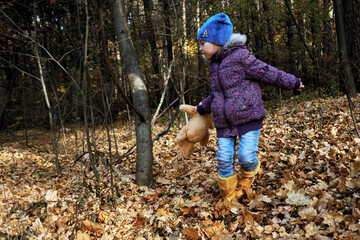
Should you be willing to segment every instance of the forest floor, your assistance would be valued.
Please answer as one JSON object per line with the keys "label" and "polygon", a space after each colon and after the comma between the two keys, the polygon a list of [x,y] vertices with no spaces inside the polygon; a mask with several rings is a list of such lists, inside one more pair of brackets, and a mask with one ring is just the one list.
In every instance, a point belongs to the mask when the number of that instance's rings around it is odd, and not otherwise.
{"label": "forest floor", "polygon": [[[149,187],[136,186],[135,181],[135,164],[136,154],[132,152],[112,164],[113,172],[106,163],[109,150],[106,129],[97,128],[98,170],[100,176],[97,180],[89,167],[89,154],[76,159],[76,145],[81,155],[82,144],[80,140],[76,141],[74,130],[69,128],[59,136],[58,148],[62,175],[56,174],[49,133],[38,130],[28,131],[29,146],[25,147],[24,132],[2,132],[0,140],[0,239],[198,239],[356,239],[360,239],[360,139],[356,136],[346,97],[340,97],[299,102],[289,100],[284,107],[268,109],[260,140],[258,156],[261,162],[261,169],[252,186],[255,194],[229,204],[222,202],[217,184],[216,133],[212,131],[208,148],[197,145],[194,153],[188,161],[180,156],[174,140],[183,122],[178,120],[168,133],[154,143],[153,184]],[[120,157],[136,142],[134,131],[115,123],[114,131]],[[353,99],[355,105],[357,126],[360,130],[360,96]],[[154,137],[165,129],[167,122],[153,127]],[[78,133],[78,140],[82,135],[81,129]],[[115,145],[110,149],[115,153]]]}

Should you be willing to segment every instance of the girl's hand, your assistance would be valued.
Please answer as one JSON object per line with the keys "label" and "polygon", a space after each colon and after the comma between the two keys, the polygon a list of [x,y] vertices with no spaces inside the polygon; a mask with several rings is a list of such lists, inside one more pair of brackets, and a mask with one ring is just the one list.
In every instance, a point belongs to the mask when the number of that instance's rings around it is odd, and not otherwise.
{"label": "girl's hand", "polygon": [[[195,106],[195,113],[198,113],[197,106]],[[202,105],[202,102],[201,102],[197,105]]]}
{"label": "girl's hand", "polygon": [[299,91],[301,92],[305,86],[303,84],[301,80],[300,81],[300,85],[298,89],[296,90]]}

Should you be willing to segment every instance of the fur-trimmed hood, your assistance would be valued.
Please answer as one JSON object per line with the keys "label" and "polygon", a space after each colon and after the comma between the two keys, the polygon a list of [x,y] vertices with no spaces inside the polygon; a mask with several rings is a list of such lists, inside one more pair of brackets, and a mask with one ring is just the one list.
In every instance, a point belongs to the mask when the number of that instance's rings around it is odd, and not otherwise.
{"label": "fur-trimmed hood", "polygon": [[221,50],[215,54],[213,56],[209,61],[217,61],[222,59],[230,55],[235,50],[239,48],[244,49],[246,49],[245,42],[246,44],[247,39],[246,35],[238,33],[233,33],[227,41],[224,46],[222,46]]}
{"label": "fur-trimmed hood", "polygon": [[237,33],[233,33],[227,41],[223,47],[223,49],[227,49],[235,45],[240,43],[245,44],[247,40],[247,36],[243,34]]}
{"label": "fur-trimmed hood", "polygon": [[225,56],[226,55],[232,53],[228,51],[227,50],[237,45],[241,44],[243,46],[240,48],[246,48],[245,44],[247,40],[247,36],[243,34],[237,33],[233,33],[226,42],[224,46],[222,46],[221,50],[215,54],[213,56],[211,59],[207,59],[204,54],[202,55],[204,60],[209,63],[210,62],[213,60],[216,60]]}

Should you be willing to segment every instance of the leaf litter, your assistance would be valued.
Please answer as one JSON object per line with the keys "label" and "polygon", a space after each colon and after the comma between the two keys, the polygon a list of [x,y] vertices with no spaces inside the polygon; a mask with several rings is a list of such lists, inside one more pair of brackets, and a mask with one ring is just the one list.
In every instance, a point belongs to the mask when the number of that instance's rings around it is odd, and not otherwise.
{"label": "leaf litter", "polygon": [[[189,161],[181,158],[174,141],[183,121],[178,121],[169,132],[154,143],[153,184],[149,187],[135,185],[136,170],[135,165],[136,157],[134,152],[114,163],[111,172],[108,163],[108,144],[106,130],[97,129],[97,167],[101,177],[97,180],[89,167],[89,158],[85,156],[76,160],[76,145],[74,132],[66,131],[66,150],[59,144],[59,157],[63,172],[60,176],[55,173],[49,134],[38,130],[29,130],[30,147],[24,147],[23,133],[3,133],[0,142],[0,238],[7,239],[187,239],[341,239],[347,240],[360,239],[360,139],[356,137],[346,99],[342,97],[335,99],[320,99],[298,103],[290,100],[284,108],[268,109],[260,140],[258,156],[261,162],[261,169],[252,186],[254,193],[231,204],[222,201],[217,184],[216,140],[213,130],[208,147],[198,147]],[[135,144],[134,131],[120,124],[114,130],[120,156]],[[154,136],[165,128],[166,123],[160,123],[153,127]],[[354,101],[358,112],[360,99],[356,97]],[[356,119],[360,128],[360,116],[357,112]],[[113,156],[115,156],[115,146],[111,146]]]}

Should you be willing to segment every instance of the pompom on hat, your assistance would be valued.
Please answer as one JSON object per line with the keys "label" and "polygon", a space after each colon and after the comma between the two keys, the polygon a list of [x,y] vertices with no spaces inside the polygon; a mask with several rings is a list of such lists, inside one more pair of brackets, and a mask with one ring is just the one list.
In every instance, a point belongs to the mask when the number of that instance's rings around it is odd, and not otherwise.
{"label": "pompom on hat", "polygon": [[205,23],[200,29],[197,36],[197,40],[201,40],[214,43],[223,46],[227,41],[229,39],[233,32],[233,26],[231,22],[229,17],[225,14],[223,13],[219,13],[209,18]]}

